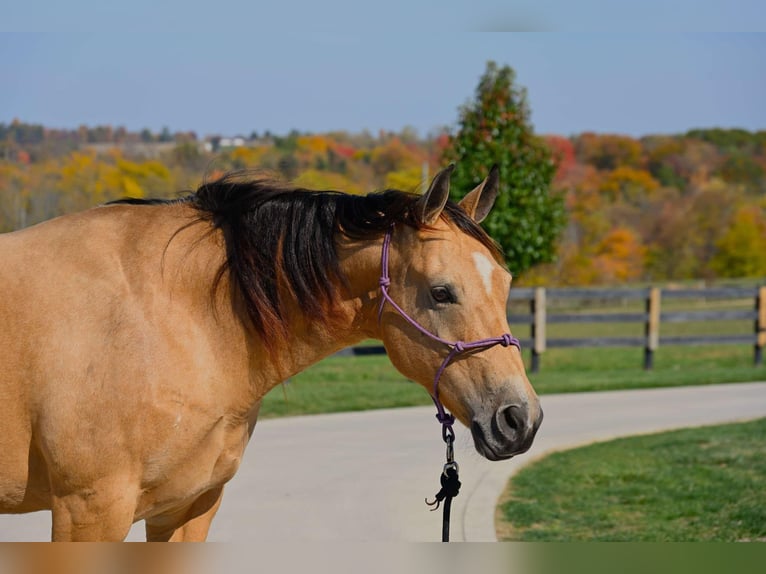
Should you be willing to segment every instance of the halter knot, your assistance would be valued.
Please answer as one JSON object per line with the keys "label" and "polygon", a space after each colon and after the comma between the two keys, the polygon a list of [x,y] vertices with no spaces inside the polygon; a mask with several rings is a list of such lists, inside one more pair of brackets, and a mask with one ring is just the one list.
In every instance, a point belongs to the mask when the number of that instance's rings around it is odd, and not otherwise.
{"label": "halter knot", "polygon": [[501,340],[501,344],[503,347],[507,347],[511,345],[515,345],[515,342],[514,337],[507,333],[502,335]]}
{"label": "halter knot", "polygon": [[461,341],[458,341],[454,343],[454,350],[458,353],[463,353],[466,349],[465,343]]}
{"label": "halter knot", "polygon": [[379,285],[386,288],[390,286],[390,279],[386,277],[381,277],[379,280]]}

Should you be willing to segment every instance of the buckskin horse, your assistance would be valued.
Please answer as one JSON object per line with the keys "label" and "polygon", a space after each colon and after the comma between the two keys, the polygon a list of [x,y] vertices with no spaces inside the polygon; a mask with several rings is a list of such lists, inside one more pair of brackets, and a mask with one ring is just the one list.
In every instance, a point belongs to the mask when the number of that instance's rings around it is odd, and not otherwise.
{"label": "buckskin horse", "polygon": [[[234,476],[255,424],[262,397],[279,383],[338,350],[368,338],[381,339],[395,368],[433,393],[433,375],[437,370],[439,401],[470,429],[477,451],[491,460],[506,459],[529,449],[543,415],[527,376],[517,342],[509,333],[476,348],[458,343],[507,332],[506,303],[511,280],[498,248],[478,224],[490,211],[499,189],[496,169],[458,204],[448,201],[451,166],[436,175],[423,196],[392,190],[361,196],[292,188],[251,173],[230,173],[176,200],[122,200],[0,236],[0,512],[15,513],[52,510],[52,540],[123,540],[134,522],[144,519],[147,541],[204,541],[221,500],[224,484]],[[381,251],[385,243],[385,277],[381,280]]]}

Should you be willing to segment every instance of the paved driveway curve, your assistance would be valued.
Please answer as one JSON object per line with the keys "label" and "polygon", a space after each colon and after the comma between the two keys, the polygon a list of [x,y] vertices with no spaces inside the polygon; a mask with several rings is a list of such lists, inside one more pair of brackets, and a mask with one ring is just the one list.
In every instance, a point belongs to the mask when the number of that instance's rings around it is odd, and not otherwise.
{"label": "paved driveway curve", "polygon": [[[437,541],[440,536],[440,512],[429,513],[423,499],[436,493],[444,452],[439,426],[433,417],[433,408],[410,408],[260,421],[239,472],[226,489],[224,501],[211,530],[210,541],[254,541]],[[685,427],[766,417],[766,382],[708,386],[541,396],[545,417],[534,446],[526,455],[504,462],[488,462],[474,452],[468,430],[459,427],[456,451],[463,486],[453,505],[452,540],[494,541],[494,506],[509,477],[525,464],[549,452],[608,438]],[[0,540],[47,540],[51,529],[48,512],[21,516],[0,516]],[[141,522],[133,527],[128,540],[141,540],[144,532]]]}

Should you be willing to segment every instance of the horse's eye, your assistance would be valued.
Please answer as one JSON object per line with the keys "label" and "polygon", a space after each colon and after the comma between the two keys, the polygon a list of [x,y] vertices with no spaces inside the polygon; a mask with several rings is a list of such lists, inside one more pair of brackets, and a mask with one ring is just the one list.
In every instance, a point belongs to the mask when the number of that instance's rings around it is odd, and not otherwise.
{"label": "horse's eye", "polygon": [[448,287],[444,286],[439,286],[431,288],[431,295],[434,301],[438,303],[450,303],[454,302],[454,298],[451,292]]}

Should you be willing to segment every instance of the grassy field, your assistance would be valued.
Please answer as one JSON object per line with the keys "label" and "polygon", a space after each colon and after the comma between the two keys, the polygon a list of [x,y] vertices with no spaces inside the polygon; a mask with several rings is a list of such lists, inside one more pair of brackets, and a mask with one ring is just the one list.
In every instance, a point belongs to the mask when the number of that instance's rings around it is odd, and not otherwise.
{"label": "grassy field", "polygon": [[[575,392],[766,380],[766,365],[753,367],[753,348],[748,345],[661,346],[654,356],[654,370],[643,371],[643,349],[639,347],[613,348],[550,349],[541,356],[541,372],[528,375],[538,393]],[[406,380],[396,372],[385,356],[330,357],[293,378],[289,383],[272,391],[266,398],[261,413],[266,417],[432,404],[428,395],[422,387]],[[643,323],[554,324],[547,326],[549,338],[606,337],[642,337]],[[750,334],[753,330],[752,321],[706,321],[685,323],[669,323],[661,325],[661,336],[736,334]],[[662,303],[665,311],[731,309],[752,309],[752,298],[734,301],[670,300]],[[622,304],[611,302],[607,305],[590,304],[585,307],[564,299],[559,307],[551,306],[549,314],[564,312],[642,312],[642,301],[628,301]],[[525,325],[512,325],[513,334],[523,339],[529,337],[529,327]],[[525,312],[525,306],[517,301],[510,311],[517,314]],[[524,350],[525,360],[530,361],[529,350]]]}
{"label": "grassy field", "polygon": [[766,419],[748,423],[691,429],[617,440],[553,454],[521,471],[512,479],[499,513],[498,530],[501,539],[527,541],[622,541],[645,542],[678,541],[766,541]]}
{"label": "grassy field", "polygon": [[261,410],[260,417],[268,417],[343,411],[366,410],[376,408],[388,408],[430,404],[430,397],[423,388],[403,378],[391,365],[386,356],[354,356],[350,357],[330,357],[311,367],[272,391],[265,397]]}
{"label": "grassy field", "polygon": [[[541,372],[529,376],[538,393],[574,392],[766,380],[766,366],[754,367],[752,363],[752,349],[746,346],[664,347],[656,353],[654,371],[642,371],[642,350],[637,348],[593,349],[553,349],[544,354]],[[430,397],[422,387],[403,378],[391,365],[386,356],[359,356],[355,357],[331,357],[313,366],[266,396],[261,412],[264,417],[422,405],[431,404]]]}

